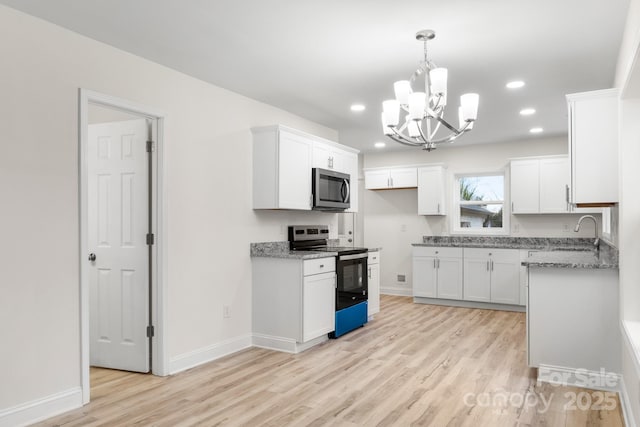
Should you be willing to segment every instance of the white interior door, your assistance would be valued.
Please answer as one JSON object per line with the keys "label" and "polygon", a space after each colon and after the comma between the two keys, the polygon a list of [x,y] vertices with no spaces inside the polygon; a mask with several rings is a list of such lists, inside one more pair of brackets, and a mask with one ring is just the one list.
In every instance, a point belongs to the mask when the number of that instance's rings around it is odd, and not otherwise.
{"label": "white interior door", "polygon": [[149,372],[149,340],[146,329],[149,317],[149,259],[146,237],[149,225],[148,216],[148,164],[146,149],[148,129],[146,119],[88,125],[88,246],[90,254],[82,254],[88,256],[90,296],[90,365],[140,372]]}

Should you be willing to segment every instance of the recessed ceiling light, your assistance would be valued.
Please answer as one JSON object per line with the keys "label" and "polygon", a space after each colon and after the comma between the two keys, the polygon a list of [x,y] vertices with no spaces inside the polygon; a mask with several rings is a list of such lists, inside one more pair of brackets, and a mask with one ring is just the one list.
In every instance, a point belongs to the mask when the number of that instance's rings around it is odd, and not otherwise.
{"label": "recessed ceiling light", "polygon": [[543,128],[539,127],[535,127],[530,129],[530,133],[537,134],[537,133],[541,133],[543,132]]}
{"label": "recessed ceiling light", "polygon": [[525,116],[527,116],[532,115],[536,113],[536,110],[533,108],[524,108],[526,109],[522,109],[519,114]]}
{"label": "recessed ceiling light", "polygon": [[362,104],[354,104],[349,108],[354,112],[360,112],[365,110],[367,108]]}
{"label": "recessed ceiling light", "polygon": [[377,148],[383,148],[387,145],[383,142],[377,142],[373,145]]}
{"label": "recessed ceiling light", "polygon": [[515,89],[523,87],[525,85],[524,81],[517,80],[519,81],[512,81],[507,83],[506,86],[507,88],[511,89]]}

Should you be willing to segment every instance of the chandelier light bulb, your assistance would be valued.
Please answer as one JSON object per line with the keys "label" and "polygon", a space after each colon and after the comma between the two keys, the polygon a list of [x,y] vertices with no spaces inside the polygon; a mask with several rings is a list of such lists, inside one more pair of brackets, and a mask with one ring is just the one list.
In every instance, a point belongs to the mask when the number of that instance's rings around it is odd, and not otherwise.
{"label": "chandelier light bulb", "polygon": [[420,133],[418,121],[412,120],[408,118],[408,130],[409,136],[415,138],[420,137]]}
{"label": "chandelier light bulb", "polygon": [[394,83],[394,91],[396,99],[399,103],[404,105],[408,105],[409,101],[409,94],[412,92],[409,80],[402,80]]}
{"label": "chandelier light bulb", "polygon": [[474,93],[469,93],[461,95],[460,99],[462,111],[462,116],[464,121],[472,121],[476,120],[479,100],[479,95]]}
{"label": "chandelier light bulb", "polygon": [[425,117],[426,97],[426,93],[422,92],[414,92],[409,95],[409,115],[410,119],[415,120],[421,120]]}
{"label": "chandelier light bulb", "polygon": [[383,130],[384,135],[391,135],[394,133],[391,127],[387,124],[385,112],[381,113],[381,117]]}
{"label": "chandelier light bulb", "polygon": [[388,100],[383,102],[383,114],[384,122],[385,126],[397,126],[399,122],[399,118],[400,106],[397,100]]}
{"label": "chandelier light bulb", "polygon": [[432,94],[437,95],[445,95],[447,90],[447,82],[448,70],[445,68],[433,68],[429,73],[430,78],[431,82],[431,90]]}

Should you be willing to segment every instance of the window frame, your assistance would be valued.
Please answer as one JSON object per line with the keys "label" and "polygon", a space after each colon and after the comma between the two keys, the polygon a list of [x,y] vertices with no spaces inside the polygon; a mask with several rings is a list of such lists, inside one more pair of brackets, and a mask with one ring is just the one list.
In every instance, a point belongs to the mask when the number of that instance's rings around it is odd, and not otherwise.
{"label": "window frame", "polygon": [[[452,203],[451,235],[484,236],[500,236],[509,235],[510,231],[510,218],[511,214],[510,209],[508,188],[509,189],[508,175],[505,169],[476,172],[459,172],[453,174]],[[460,226],[461,217],[460,212],[461,205],[475,205],[480,203],[460,203],[460,179],[470,177],[481,177],[484,176],[503,176],[503,200],[484,201],[488,204],[497,204],[501,203],[503,207],[502,214],[502,228],[470,228]]]}

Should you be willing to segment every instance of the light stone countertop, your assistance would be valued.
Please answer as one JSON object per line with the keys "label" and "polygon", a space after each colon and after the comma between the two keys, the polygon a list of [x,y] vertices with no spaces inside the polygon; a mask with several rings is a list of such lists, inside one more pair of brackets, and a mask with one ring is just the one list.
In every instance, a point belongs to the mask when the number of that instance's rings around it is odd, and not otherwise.
{"label": "light stone countertop", "polygon": [[[334,257],[338,256],[337,252],[297,251],[293,251],[289,250],[289,241],[280,241],[276,242],[272,242],[250,243],[250,257],[262,257],[288,259],[300,259],[302,260]],[[383,248],[377,247],[379,248],[368,248],[369,252],[379,251]],[[337,245],[337,240],[330,240],[330,243]]]}
{"label": "light stone countertop", "polygon": [[617,251],[614,253],[608,249],[601,248],[600,252],[590,251],[579,251],[563,250],[534,252],[525,260],[521,264],[528,267],[555,268],[575,268],[598,269],[618,269],[618,264]]}

